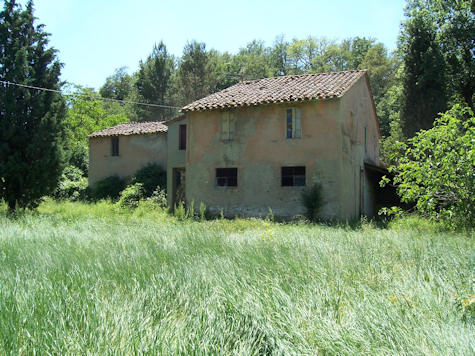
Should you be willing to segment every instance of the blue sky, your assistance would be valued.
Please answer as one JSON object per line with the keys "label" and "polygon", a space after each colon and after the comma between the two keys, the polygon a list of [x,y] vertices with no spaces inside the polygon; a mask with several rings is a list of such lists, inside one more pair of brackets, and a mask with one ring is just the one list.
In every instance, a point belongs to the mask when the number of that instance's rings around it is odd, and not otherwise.
{"label": "blue sky", "polygon": [[132,0],[35,0],[35,15],[41,23],[46,24],[46,31],[51,33],[50,44],[59,50],[59,60],[64,63],[62,79],[85,86],[99,88],[107,77],[117,68],[127,66],[130,74],[136,70],[140,59],[144,59],[150,53],[154,43],[163,40],[172,54],[179,56],[186,42],[194,39],[205,42],[208,48],[234,53],[253,39],[262,39],[270,46],[277,35],[283,34],[286,39],[303,38],[309,35],[339,40],[355,36],[373,37],[382,42],[392,51],[395,47],[403,14],[404,0],[276,0],[272,1],[244,0],[233,1],[217,0],[174,1]]}

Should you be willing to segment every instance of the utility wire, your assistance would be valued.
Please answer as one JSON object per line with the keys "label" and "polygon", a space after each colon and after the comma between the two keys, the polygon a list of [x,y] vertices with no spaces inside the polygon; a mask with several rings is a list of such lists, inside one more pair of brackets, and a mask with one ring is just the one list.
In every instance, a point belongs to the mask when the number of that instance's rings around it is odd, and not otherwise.
{"label": "utility wire", "polygon": [[[94,99],[108,101],[121,103],[126,104],[142,105],[143,106],[156,107],[174,109],[180,109],[180,107],[173,106],[169,105],[157,104],[153,104],[138,102],[129,101],[117,99],[98,97],[82,93],[78,93],[73,95],[75,95]],[[29,89],[52,92],[58,93],[63,95],[63,93],[59,90],[52,89],[22,84],[1,80],[0,79],[0,83],[7,86],[12,85]]]}

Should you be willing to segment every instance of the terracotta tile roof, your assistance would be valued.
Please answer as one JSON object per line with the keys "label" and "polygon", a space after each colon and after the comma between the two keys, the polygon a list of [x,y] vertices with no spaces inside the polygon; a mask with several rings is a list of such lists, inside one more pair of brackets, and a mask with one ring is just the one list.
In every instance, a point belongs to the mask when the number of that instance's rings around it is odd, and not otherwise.
{"label": "terracotta tile roof", "polygon": [[87,137],[102,137],[122,135],[128,136],[129,135],[148,134],[152,134],[162,132],[167,132],[168,128],[163,122],[144,122],[136,123],[138,122],[125,123],[121,124],[99,131],[92,133]]}
{"label": "terracotta tile roof", "polygon": [[180,112],[200,111],[265,104],[304,101],[315,99],[327,99],[340,97],[361,77],[365,75],[366,71],[362,70],[358,71],[350,71],[284,76],[260,79],[258,80],[241,82],[219,92],[215,93],[191,103],[183,107]]}

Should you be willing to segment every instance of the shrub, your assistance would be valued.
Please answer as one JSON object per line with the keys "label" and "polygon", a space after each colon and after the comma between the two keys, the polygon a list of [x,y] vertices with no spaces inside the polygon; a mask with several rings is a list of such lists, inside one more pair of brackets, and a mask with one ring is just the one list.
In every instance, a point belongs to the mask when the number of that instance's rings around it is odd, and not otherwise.
{"label": "shrub", "polygon": [[118,203],[121,207],[130,208],[136,208],[139,204],[140,200],[144,199],[144,191],[143,187],[141,183],[136,183],[129,186],[123,190],[120,194],[120,198]]}
{"label": "shrub", "polygon": [[68,199],[73,201],[82,200],[87,197],[88,185],[87,178],[83,177],[83,172],[78,168],[74,166],[67,166],[63,171],[58,186],[54,192],[53,197],[57,199]]}
{"label": "shrub", "polygon": [[110,176],[99,181],[95,183],[91,191],[91,195],[92,199],[97,200],[111,198],[109,199],[115,200],[119,198],[121,192],[125,187],[125,181],[121,179],[116,175]]}
{"label": "shrub", "polygon": [[315,221],[318,219],[318,214],[323,203],[322,194],[322,189],[320,183],[315,183],[303,191],[302,195],[303,203],[307,211],[307,215],[310,220]]}
{"label": "shrub", "polygon": [[147,200],[154,203],[155,204],[159,207],[162,208],[166,208],[168,204],[165,190],[162,190],[158,185],[157,187],[150,197]]}
{"label": "shrub", "polygon": [[150,164],[138,170],[132,178],[131,184],[141,183],[143,187],[145,197],[150,197],[158,187],[166,187],[166,172],[161,166],[154,164]]}
{"label": "shrub", "polygon": [[[415,203],[415,207],[420,214],[436,220],[443,220],[452,227],[465,225],[473,226],[474,222],[475,193],[474,174],[475,148],[475,118],[471,109],[457,105],[435,120],[434,127],[428,130],[421,130],[406,142],[395,142],[391,148],[391,159],[394,163],[389,167],[389,171],[394,174],[393,183],[397,188],[398,195],[404,203]],[[389,183],[390,179],[383,177],[382,185]]]}

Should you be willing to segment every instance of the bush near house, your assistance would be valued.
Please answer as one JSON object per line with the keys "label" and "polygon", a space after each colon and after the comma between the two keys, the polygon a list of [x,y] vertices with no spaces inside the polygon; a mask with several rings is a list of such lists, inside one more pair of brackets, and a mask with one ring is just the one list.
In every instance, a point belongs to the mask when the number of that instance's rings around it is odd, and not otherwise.
{"label": "bush near house", "polygon": [[143,189],[145,197],[150,197],[157,188],[158,187],[166,187],[166,171],[160,166],[156,164],[150,164],[138,170],[134,175],[131,180],[131,184],[135,184],[138,183],[142,184]]}
{"label": "bush near house", "polygon": [[95,183],[91,190],[91,197],[93,200],[108,199],[117,200],[119,197],[121,192],[126,186],[126,182],[122,179],[115,175],[114,176],[110,176],[103,179]]}
{"label": "bush near house", "polygon": [[144,191],[142,183],[136,183],[126,187],[120,194],[120,198],[118,202],[119,205],[124,208],[134,208],[138,207],[139,203],[144,197]]}
{"label": "bush near house", "polygon": [[323,204],[322,188],[320,183],[315,183],[309,187],[302,192],[303,203],[306,209],[307,213],[307,217],[312,221],[318,221],[318,214]]}

